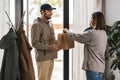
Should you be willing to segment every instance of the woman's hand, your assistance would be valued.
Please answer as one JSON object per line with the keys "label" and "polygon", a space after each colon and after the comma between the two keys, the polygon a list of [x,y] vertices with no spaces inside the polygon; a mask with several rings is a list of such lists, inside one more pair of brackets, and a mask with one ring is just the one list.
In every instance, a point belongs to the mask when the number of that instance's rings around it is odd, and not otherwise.
{"label": "woman's hand", "polygon": [[74,33],[70,31],[66,28],[64,29],[63,30],[64,34],[66,34],[70,36],[74,34]]}
{"label": "woman's hand", "polygon": [[64,30],[63,28],[63,33],[68,34],[69,32],[69,31],[66,27]]}

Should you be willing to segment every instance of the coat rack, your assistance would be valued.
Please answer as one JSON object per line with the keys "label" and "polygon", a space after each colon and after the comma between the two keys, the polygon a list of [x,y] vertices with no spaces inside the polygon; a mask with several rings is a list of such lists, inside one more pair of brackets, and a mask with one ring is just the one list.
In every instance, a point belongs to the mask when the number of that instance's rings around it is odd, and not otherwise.
{"label": "coat rack", "polygon": [[16,30],[15,27],[12,22],[6,10],[5,12],[9,20],[9,22],[5,22],[10,26],[11,26],[11,28],[15,31],[17,31],[18,30],[20,26],[24,24],[23,21],[24,16],[26,12],[25,10],[23,14],[16,27]]}

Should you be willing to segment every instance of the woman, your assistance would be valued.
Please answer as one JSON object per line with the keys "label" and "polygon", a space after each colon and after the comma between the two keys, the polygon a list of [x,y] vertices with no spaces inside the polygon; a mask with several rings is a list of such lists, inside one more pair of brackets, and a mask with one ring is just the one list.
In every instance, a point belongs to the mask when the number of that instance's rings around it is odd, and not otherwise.
{"label": "woman", "polygon": [[65,29],[64,30],[65,33],[69,36],[70,36],[76,41],[80,43],[83,43],[84,45],[84,58],[83,67],[82,67],[86,72],[86,74],[87,80],[102,80],[102,76],[104,72],[105,68],[105,55],[107,40],[107,35],[105,31],[105,22],[104,15],[100,12],[96,12],[92,14],[92,16],[90,24],[92,26],[92,30],[89,30],[82,34],[79,34],[73,33]]}

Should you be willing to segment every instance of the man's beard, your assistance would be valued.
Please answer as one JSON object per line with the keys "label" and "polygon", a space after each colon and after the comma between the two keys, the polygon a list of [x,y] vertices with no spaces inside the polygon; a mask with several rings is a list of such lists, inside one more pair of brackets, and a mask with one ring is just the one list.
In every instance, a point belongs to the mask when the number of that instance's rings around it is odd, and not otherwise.
{"label": "man's beard", "polygon": [[51,19],[51,15],[49,18],[49,15],[45,15],[47,14],[44,15],[46,19]]}

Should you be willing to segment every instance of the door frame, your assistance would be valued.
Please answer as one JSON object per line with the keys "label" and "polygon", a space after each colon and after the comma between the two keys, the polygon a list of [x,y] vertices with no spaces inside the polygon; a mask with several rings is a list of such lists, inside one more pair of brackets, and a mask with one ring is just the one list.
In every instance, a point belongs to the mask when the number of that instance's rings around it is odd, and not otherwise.
{"label": "door frame", "polygon": [[[69,80],[69,50],[64,50],[63,61],[63,80]],[[22,16],[23,14],[23,3],[24,5],[23,0],[15,0],[15,24],[17,27],[18,21],[18,19],[19,21]],[[70,29],[69,28],[69,0],[63,0],[64,11],[63,14],[64,14],[63,18],[63,22],[64,28]],[[28,30],[27,29],[27,31],[28,31]],[[29,35],[28,34],[28,36],[29,36]]]}

